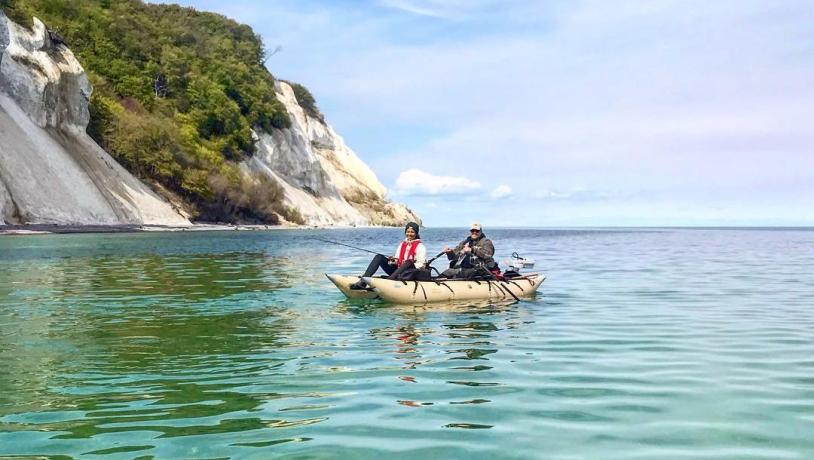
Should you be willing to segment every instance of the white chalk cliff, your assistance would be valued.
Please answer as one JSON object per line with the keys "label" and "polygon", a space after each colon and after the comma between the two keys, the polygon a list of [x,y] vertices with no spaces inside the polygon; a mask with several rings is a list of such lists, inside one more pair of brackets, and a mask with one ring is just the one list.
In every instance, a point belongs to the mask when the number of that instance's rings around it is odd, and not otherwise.
{"label": "white chalk cliff", "polygon": [[[16,25],[0,11],[0,224],[109,224],[190,225],[189,221],[164,199],[128,172],[85,133],[89,118],[88,106],[92,88],[82,67],[68,48],[53,37],[42,22],[35,18],[32,30]],[[286,205],[299,211],[308,225],[402,225],[409,221],[421,222],[405,205],[391,203],[386,196],[387,191],[373,173],[323,120],[310,115],[300,106],[290,85],[284,82],[276,82],[276,96],[285,106],[293,123],[290,128],[256,132],[257,152],[241,165],[247,174],[266,174],[284,188]]]}
{"label": "white chalk cliff", "polygon": [[0,10],[0,224],[130,224],[189,225],[189,221],[174,210],[170,205],[117,163],[88,136],[85,130],[89,120],[88,102],[92,89],[81,66],[67,47],[54,41],[43,23],[35,19],[32,31],[11,22]]}
{"label": "white chalk cliff", "polygon": [[420,222],[419,218],[404,205],[390,202],[386,195],[387,191],[369,167],[345,144],[343,139],[328,125],[322,120],[310,115],[300,106],[290,85],[278,80],[275,84],[276,97],[285,105],[293,125],[286,129],[274,129],[269,132],[256,132],[258,152],[243,166],[252,171],[265,174],[275,179],[284,188],[286,204],[298,210],[308,224],[323,225],[388,225],[401,226],[410,221]]}

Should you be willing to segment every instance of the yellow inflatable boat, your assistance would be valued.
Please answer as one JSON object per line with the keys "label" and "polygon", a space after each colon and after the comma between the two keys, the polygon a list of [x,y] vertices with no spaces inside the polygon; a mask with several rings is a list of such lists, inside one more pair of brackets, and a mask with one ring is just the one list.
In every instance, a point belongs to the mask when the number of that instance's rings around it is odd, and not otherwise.
{"label": "yellow inflatable boat", "polygon": [[495,280],[470,280],[442,279],[430,281],[401,281],[370,277],[364,279],[367,284],[368,289],[351,289],[351,285],[360,280],[359,276],[326,275],[337,287],[343,294],[352,299],[381,299],[392,303],[403,304],[421,304],[433,302],[447,302],[451,301],[484,299],[493,300],[512,300],[533,296],[546,277],[541,274],[534,273],[501,281]]}

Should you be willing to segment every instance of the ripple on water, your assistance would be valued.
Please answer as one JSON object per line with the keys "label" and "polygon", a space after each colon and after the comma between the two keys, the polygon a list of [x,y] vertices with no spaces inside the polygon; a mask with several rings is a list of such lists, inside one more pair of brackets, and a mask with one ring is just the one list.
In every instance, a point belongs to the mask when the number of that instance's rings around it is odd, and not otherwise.
{"label": "ripple on water", "polygon": [[[792,459],[814,458],[814,344],[812,340],[814,279],[807,275],[814,264],[814,232],[797,230],[491,230],[500,252],[510,249],[536,259],[548,276],[540,296],[520,303],[464,303],[419,309],[343,300],[321,272],[359,272],[368,263],[367,256],[312,240],[314,235],[388,252],[401,229],[347,229],[343,230],[110,235],[66,235],[0,239],[0,440],[1,457],[212,458],[416,458]],[[460,231],[424,229],[425,243],[435,248],[459,239]]]}

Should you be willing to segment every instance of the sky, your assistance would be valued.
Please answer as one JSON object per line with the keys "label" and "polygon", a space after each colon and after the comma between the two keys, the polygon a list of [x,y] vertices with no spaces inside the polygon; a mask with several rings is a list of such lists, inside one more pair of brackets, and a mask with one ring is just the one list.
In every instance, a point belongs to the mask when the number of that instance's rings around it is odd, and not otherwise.
{"label": "sky", "polygon": [[487,226],[645,226],[814,225],[814,2],[777,0],[648,1],[572,0],[519,1],[509,0],[278,0],[184,0],[179,3],[225,15],[255,28],[269,49],[282,48],[266,62],[275,77],[299,82],[310,89],[327,120],[388,188],[390,197],[416,210],[428,226],[465,226],[476,220]]}

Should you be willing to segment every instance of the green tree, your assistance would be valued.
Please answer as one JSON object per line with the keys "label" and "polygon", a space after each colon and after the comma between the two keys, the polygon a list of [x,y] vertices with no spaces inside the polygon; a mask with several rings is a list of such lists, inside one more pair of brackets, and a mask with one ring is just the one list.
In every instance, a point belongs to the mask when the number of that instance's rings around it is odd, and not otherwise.
{"label": "green tree", "polygon": [[[137,0],[0,0],[2,7],[16,21],[30,25],[30,18],[35,15],[64,37],[87,72],[95,90],[90,101],[89,134],[134,174],[149,181],[156,181],[185,198],[200,211],[201,218],[216,217],[221,220],[275,221],[280,216],[296,216],[294,210],[284,209],[279,185],[257,178],[247,182],[237,170],[236,163],[252,155],[255,149],[251,132],[253,128],[266,129],[289,127],[291,123],[285,108],[275,97],[274,78],[264,66],[265,49],[261,39],[251,28],[219,15],[176,5],[152,4]],[[318,113],[312,96],[310,106]]]}
{"label": "green tree", "polygon": [[308,89],[304,86],[300,84],[292,82],[288,82],[291,86],[298,103],[304,110],[310,116],[324,121],[323,116],[317,107],[315,99]]}

